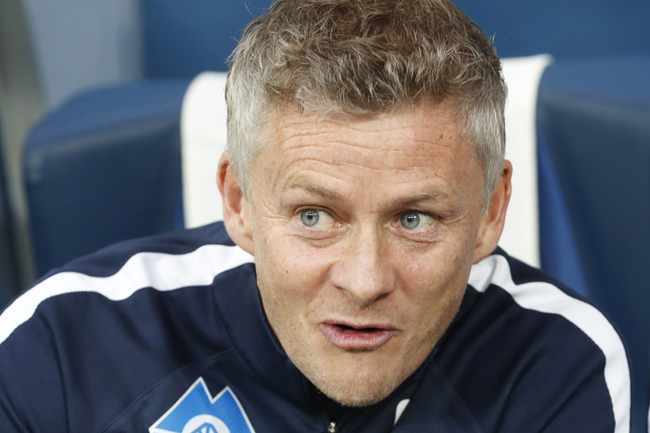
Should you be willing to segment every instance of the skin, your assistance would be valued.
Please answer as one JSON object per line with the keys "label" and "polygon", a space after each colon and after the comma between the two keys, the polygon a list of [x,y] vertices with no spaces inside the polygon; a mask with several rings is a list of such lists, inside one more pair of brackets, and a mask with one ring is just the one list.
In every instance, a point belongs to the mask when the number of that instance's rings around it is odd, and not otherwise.
{"label": "skin", "polygon": [[502,174],[484,213],[482,206],[482,168],[450,106],[427,104],[363,118],[321,117],[295,111],[280,111],[268,121],[268,141],[253,161],[248,201],[244,196],[226,153],[219,162],[218,183],[224,202],[224,218],[229,234],[240,247],[255,256],[259,288],[267,318],[288,356],[300,371],[326,395],[347,406],[365,406],[384,399],[422,364],[458,311],[472,264],[484,258],[496,247],[504,222],[510,191],[511,164],[505,161]]}

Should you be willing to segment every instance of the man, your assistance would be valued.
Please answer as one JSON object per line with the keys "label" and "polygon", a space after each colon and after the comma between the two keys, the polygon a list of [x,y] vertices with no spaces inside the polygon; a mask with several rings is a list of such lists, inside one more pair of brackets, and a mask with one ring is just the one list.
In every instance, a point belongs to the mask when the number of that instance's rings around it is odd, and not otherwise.
{"label": "man", "polygon": [[511,163],[504,161],[503,109],[506,97],[498,59],[488,38],[464,14],[446,0],[280,0],[263,16],[249,25],[232,57],[227,89],[229,146],[219,163],[217,181],[223,198],[225,223],[122,244],[76,261],[45,279],[11,305],[2,316],[0,342],[0,425],[8,432],[383,432],[626,432],[629,428],[629,377],[623,348],[617,334],[597,310],[560,289],[542,274],[514,260],[497,248],[510,194]]}

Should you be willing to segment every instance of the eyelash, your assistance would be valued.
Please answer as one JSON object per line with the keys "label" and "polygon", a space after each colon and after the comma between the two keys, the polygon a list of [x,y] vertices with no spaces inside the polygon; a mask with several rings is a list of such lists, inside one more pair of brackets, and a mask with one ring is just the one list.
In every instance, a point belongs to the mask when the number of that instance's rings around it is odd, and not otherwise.
{"label": "eyelash", "polygon": [[[412,236],[421,236],[434,223],[439,219],[436,216],[424,211],[411,209],[400,213],[396,218],[391,225],[396,229],[406,233]],[[334,225],[338,226],[341,225],[336,222],[336,218],[331,211],[316,207],[309,207],[302,207],[297,210],[295,214],[298,221],[297,222],[302,229],[314,232],[317,231],[322,232],[326,230],[331,230],[338,227],[312,228],[319,223],[324,214],[331,219]],[[403,218],[408,215],[418,215],[418,226],[424,223],[424,227],[415,227],[412,229],[405,227]],[[303,219],[303,214],[308,211],[313,212],[317,218],[315,223],[311,226]]]}
{"label": "eyelash", "polygon": [[[429,232],[430,227],[439,219],[434,215],[430,214],[430,213],[418,210],[408,210],[400,213],[393,225],[396,229],[410,236],[419,236],[424,235]],[[410,229],[406,226],[404,218],[410,215],[417,215],[417,226]]]}
{"label": "eyelash", "polygon": [[317,214],[318,220],[316,220],[316,225],[320,220],[323,215],[327,215],[336,225],[336,219],[332,212],[318,207],[308,206],[310,207],[302,207],[296,210],[295,217],[299,225],[306,229],[311,230],[326,230],[324,229],[314,229],[310,225],[306,224],[302,217],[304,212],[311,211]]}

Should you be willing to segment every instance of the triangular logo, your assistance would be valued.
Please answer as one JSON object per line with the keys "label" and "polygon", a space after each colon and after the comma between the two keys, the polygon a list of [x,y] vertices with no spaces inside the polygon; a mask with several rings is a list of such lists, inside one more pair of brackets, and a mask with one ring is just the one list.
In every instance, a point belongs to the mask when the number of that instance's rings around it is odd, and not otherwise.
{"label": "triangular logo", "polygon": [[225,388],[213,399],[202,378],[199,378],[173,406],[158,420],[149,428],[149,433],[255,433],[251,424],[239,401],[229,387]]}

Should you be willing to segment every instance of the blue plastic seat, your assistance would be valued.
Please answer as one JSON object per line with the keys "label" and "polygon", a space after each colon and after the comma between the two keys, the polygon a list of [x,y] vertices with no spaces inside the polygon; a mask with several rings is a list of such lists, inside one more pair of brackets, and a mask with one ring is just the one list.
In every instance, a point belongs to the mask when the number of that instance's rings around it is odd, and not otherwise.
{"label": "blue plastic seat", "polygon": [[[538,105],[539,142],[546,148],[566,205],[565,222],[573,239],[567,239],[567,232],[556,231],[549,219],[554,210],[540,203],[542,227],[547,223],[546,233],[542,234],[542,266],[563,281],[585,283],[593,300],[608,315],[620,332],[626,344],[631,365],[633,396],[633,432],[645,432],[648,409],[648,365],[650,348],[650,56],[629,57],[592,60],[558,61],[547,69],[541,81]],[[572,254],[574,261],[566,260]]]}
{"label": "blue plastic seat", "polygon": [[144,81],[96,88],[78,94],[57,107],[31,130],[24,148],[24,175],[35,259],[38,276],[79,256],[120,240],[163,232],[183,227],[181,190],[179,124],[182,99],[188,84],[194,76],[206,69],[226,70],[226,56],[232,51],[245,24],[271,4],[271,0],[240,1],[224,0],[200,0],[189,2],[174,0],[143,0],[141,5]]}
{"label": "blue plastic seat", "polygon": [[82,255],[87,254],[109,244],[126,239],[160,233],[182,227],[181,210],[180,139],[179,128],[181,102],[189,79],[154,81],[87,92],[73,99],[51,114],[32,130],[24,150],[24,167],[28,206],[30,210],[34,247],[39,275]]}

